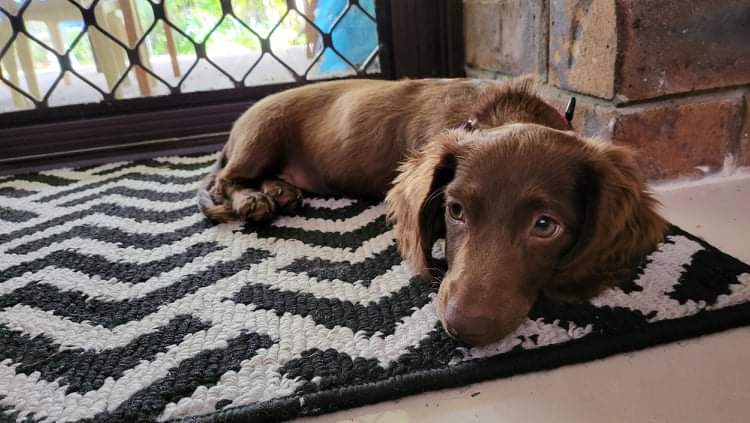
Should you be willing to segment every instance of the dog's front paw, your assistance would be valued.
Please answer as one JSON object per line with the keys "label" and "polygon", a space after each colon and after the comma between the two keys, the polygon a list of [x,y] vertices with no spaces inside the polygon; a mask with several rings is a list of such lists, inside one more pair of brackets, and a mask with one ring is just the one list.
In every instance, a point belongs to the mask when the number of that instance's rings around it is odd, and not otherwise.
{"label": "dog's front paw", "polygon": [[273,199],[265,193],[250,189],[245,189],[232,194],[232,207],[235,212],[241,219],[253,221],[257,222],[270,220],[275,210],[275,205]]}
{"label": "dog's front paw", "polygon": [[295,186],[281,180],[275,179],[264,180],[260,188],[262,192],[271,197],[279,208],[285,211],[293,211],[301,206],[303,195],[301,190]]}

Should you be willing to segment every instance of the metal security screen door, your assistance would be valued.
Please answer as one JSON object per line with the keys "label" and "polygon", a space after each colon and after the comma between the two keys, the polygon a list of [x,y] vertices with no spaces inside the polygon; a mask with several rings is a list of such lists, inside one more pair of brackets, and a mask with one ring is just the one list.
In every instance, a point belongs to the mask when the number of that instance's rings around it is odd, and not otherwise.
{"label": "metal security screen door", "polygon": [[461,0],[0,0],[0,174],[19,171],[168,152],[173,153],[215,149],[224,142],[233,121],[254,101],[278,91],[311,82],[343,78],[380,78],[385,79],[460,76],[463,70]]}
{"label": "metal security screen door", "polygon": [[137,97],[176,96],[194,92],[244,88],[270,84],[310,81],[348,76],[381,75],[375,0],[0,0],[0,84],[5,85],[0,93],[0,112],[41,109],[73,104],[106,103]]}

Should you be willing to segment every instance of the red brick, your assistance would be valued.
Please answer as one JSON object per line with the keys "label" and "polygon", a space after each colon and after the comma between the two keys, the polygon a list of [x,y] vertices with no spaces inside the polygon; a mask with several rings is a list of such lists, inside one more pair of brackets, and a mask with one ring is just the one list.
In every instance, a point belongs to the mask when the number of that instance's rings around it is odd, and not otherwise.
{"label": "red brick", "polygon": [[621,101],[639,100],[658,97],[662,95],[750,83],[750,3],[746,0],[616,0],[618,7],[618,65],[615,90]]}
{"label": "red brick", "polygon": [[[586,137],[594,137],[606,140],[611,140],[616,114],[616,110],[613,106],[591,100],[577,95],[576,107],[572,123],[574,131]],[[563,113],[572,94],[550,89],[543,89],[541,93],[545,100]]]}
{"label": "red brick", "polygon": [[726,156],[736,141],[743,104],[741,95],[734,94],[729,96],[719,97],[714,96],[678,101],[668,101],[649,106],[637,106],[619,109],[614,125],[613,140],[615,144],[630,145],[639,151],[639,163],[645,175],[653,179],[666,179],[695,174],[699,166],[708,168],[709,172],[719,170]]}
{"label": "red brick", "polygon": [[467,0],[464,5],[464,28],[466,63],[470,66],[499,72],[511,75],[519,75],[527,73],[534,73],[546,77],[547,51],[547,2],[543,0]]}
{"label": "red brick", "polygon": [[560,0],[550,2],[549,69],[549,81],[558,87],[603,98],[610,99],[614,96],[614,91],[616,48],[616,19],[614,2],[594,0]]}

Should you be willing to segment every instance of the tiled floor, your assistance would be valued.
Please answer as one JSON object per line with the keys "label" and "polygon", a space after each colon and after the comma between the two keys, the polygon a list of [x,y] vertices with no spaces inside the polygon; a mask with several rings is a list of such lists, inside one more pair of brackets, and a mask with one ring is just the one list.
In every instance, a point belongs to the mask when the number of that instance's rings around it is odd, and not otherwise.
{"label": "tiled floor", "polygon": [[[750,422],[750,328],[746,327],[721,333],[582,364],[453,389],[430,393],[299,421],[303,422],[401,422],[447,423],[460,422],[719,422]],[[729,253],[750,263],[750,176],[731,180],[718,181],[698,186],[657,188],[658,196],[664,204],[664,213],[672,222],[700,236]]]}

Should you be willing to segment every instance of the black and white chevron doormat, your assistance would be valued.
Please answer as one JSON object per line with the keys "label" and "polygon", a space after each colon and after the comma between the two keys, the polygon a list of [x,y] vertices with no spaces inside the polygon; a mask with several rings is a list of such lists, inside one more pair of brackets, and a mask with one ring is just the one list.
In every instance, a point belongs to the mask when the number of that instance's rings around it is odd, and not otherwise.
{"label": "black and white chevron doormat", "polygon": [[540,300],[525,323],[510,337],[484,349],[468,349],[448,338],[441,330],[434,309],[435,286],[413,277],[398,256],[390,228],[385,224],[383,205],[343,199],[308,199],[300,214],[278,218],[270,227],[254,228],[234,224],[210,226],[198,212],[194,199],[195,185],[216,156],[177,157],[0,178],[0,421],[157,421],[189,417],[200,420],[270,421],[331,411],[430,390],[579,362],[750,323],[750,267],[676,228],[646,263],[633,281],[586,304],[562,305]]}

